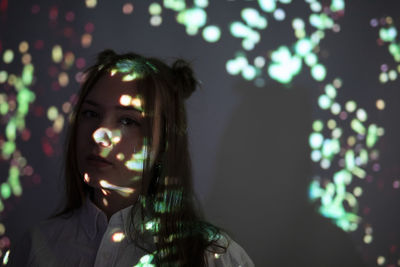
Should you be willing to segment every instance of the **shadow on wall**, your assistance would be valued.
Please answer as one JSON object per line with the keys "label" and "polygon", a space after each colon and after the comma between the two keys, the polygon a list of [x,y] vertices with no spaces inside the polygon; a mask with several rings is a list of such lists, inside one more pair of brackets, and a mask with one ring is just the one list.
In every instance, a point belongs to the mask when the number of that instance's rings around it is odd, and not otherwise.
{"label": "shadow on wall", "polygon": [[234,89],[242,95],[242,102],[234,112],[217,150],[216,170],[213,188],[205,202],[208,219],[218,225],[222,226],[247,252],[257,266],[305,266],[309,267],[334,266],[364,266],[349,236],[327,220],[317,214],[307,199],[308,186],[311,178],[311,166],[309,158],[308,138],[312,121],[312,105],[308,89],[296,86],[288,89],[279,84],[269,84],[264,88],[258,88],[243,81]]}

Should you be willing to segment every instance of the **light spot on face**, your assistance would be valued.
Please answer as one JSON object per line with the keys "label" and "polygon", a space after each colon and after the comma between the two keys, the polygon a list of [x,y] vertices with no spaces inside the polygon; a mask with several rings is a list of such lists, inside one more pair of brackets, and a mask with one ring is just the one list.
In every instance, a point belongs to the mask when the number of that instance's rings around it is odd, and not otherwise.
{"label": "light spot on face", "polygon": [[118,193],[122,196],[127,197],[132,194],[133,194],[135,190],[132,188],[128,187],[124,187],[118,186],[111,184],[105,180],[100,180],[99,182],[100,186],[106,189],[112,190],[117,192]]}

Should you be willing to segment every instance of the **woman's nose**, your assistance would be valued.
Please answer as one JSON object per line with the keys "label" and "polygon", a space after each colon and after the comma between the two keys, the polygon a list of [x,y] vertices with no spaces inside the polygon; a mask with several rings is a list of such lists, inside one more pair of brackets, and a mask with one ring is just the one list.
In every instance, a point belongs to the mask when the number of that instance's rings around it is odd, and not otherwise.
{"label": "woman's nose", "polygon": [[119,130],[113,130],[113,131],[109,129],[104,127],[100,127],[94,131],[92,136],[94,141],[101,147],[108,148],[112,146],[118,144],[121,139],[121,135]]}

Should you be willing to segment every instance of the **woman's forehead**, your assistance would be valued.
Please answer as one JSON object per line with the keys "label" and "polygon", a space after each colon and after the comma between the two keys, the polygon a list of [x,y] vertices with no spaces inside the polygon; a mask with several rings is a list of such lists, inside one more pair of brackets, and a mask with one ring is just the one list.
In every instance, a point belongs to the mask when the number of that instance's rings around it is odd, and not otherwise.
{"label": "woman's forehead", "polygon": [[140,91],[136,80],[127,81],[123,81],[124,75],[117,73],[113,75],[106,73],[99,78],[99,79],[93,86],[84,100],[90,100],[106,106],[109,105],[115,106],[113,105],[121,104],[121,98],[124,99],[131,97],[132,99],[139,98]]}

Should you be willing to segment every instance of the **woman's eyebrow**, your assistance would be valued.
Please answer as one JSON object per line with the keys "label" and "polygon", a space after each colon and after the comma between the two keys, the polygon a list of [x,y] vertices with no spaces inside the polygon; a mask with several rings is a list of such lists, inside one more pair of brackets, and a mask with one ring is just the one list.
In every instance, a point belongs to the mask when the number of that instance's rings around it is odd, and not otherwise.
{"label": "woman's eyebrow", "polygon": [[[117,105],[113,108],[120,110],[135,111],[141,113],[142,113],[142,111],[138,109],[133,106],[125,106],[121,105]],[[97,107],[101,107],[102,106],[98,103],[92,100],[85,100],[84,103]]]}

